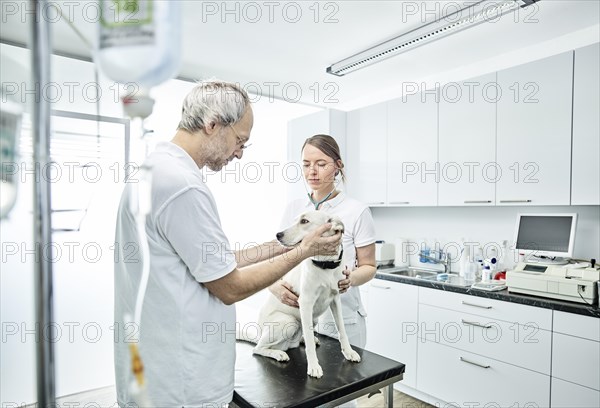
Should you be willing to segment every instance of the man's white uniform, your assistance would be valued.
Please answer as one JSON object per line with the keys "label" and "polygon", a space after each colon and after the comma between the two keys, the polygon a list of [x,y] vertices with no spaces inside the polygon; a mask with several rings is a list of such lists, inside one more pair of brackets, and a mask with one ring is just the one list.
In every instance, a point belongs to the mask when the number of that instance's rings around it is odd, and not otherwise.
{"label": "man's white uniform", "polygon": [[[365,246],[375,242],[375,233],[373,219],[369,208],[359,201],[349,197],[341,191],[337,196],[321,204],[318,210],[339,216],[346,227],[342,238],[343,248],[343,263],[351,271],[356,268],[356,248]],[[366,346],[366,311],[363,305],[358,287],[350,287],[348,291],[341,295],[342,309],[346,331],[352,345],[362,348]],[[307,211],[314,210],[314,206],[308,198],[295,200],[288,204],[283,216],[280,229],[288,228],[300,214]],[[317,331],[330,336],[337,336],[337,332],[331,311],[327,311],[319,320]]]}
{"label": "man's white uniform", "polygon": [[[150,275],[141,319],[139,351],[144,363],[147,388],[151,402],[157,407],[220,407],[231,401],[233,393],[235,353],[235,306],[227,306],[209,292],[201,283],[216,280],[231,272],[237,265],[222,228],[214,198],[204,182],[202,173],[190,156],[177,145],[167,142],[159,144],[146,161],[152,166],[152,209],[146,223],[146,231],[150,252]],[[119,256],[115,264],[115,323],[118,329],[118,337],[115,347],[115,364],[118,401],[122,407],[133,402],[128,389],[132,379],[128,342],[135,327],[124,327],[124,313],[133,314],[141,273],[141,260],[134,216],[130,212],[126,193],[120,204],[116,233],[116,246]]]}

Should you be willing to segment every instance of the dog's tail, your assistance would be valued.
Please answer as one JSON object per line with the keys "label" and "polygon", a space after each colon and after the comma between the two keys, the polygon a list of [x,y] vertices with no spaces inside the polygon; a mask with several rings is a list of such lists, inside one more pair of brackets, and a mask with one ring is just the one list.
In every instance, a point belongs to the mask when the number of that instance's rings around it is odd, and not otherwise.
{"label": "dog's tail", "polygon": [[259,324],[254,322],[247,323],[243,323],[237,322],[236,325],[236,340],[240,340],[252,343],[257,344],[260,338],[261,334],[261,329]]}

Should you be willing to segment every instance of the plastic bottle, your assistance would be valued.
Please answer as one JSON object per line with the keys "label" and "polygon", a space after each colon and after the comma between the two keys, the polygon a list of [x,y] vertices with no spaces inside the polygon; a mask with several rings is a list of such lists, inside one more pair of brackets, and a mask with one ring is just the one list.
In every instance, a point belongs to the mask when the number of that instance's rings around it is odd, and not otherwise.
{"label": "plastic bottle", "polygon": [[423,238],[421,242],[421,249],[420,253],[419,262],[424,263],[428,263],[429,261],[428,259],[423,256],[429,256],[430,252],[430,249],[427,242],[425,238]]}
{"label": "plastic bottle", "polygon": [[497,267],[497,272],[501,272],[506,271],[507,267],[506,261],[508,252],[509,250],[508,246],[508,242],[507,240],[503,240],[501,253],[498,260]]}
{"label": "plastic bottle", "polygon": [[[490,250],[490,256],[489,258],[491,264],[492,262],[495,266],[497,264],[498,258],[498,252],[496,248],[494,247],[493,246]],[[493,262],[491,261],[494,260]]]}
{"label": "plastic bottle", "polygon": [[467,263],[467,267],[465,271],[465,275],[464,277],[465,281],[469,281],[471,282],[476,280],[476,275],[478,268],[477,264],[473,258],[472,254],[468,259]]}
{"label": "plastic bottle", "polygon": [[490,282],[492,278],[492,273],[491,269],[489,265],[485,265],[483,270],[482,273],[482,282]]}
{"label": "plastic bottle", "polygon": [[484,265],[483,249],[480,246],[477,251],[477,255],[475,257],[476,267],[477,265],[476,279],[478,279],[481,277]]}
{"label": "plastic bottle", "polygon": [[470,269],[470,261],[471,255],[470,250],[470,246],[464,244],[464,239],[463,242],[463,248],[460,261],[459,274],[461,277],[466,278],[466,277],[469,273]]}
{"label": "plastic bottle", "polygon": [[119,83],[132,83],[137,86],[149,89],[176,75],[181,63],[181,1],[164,1],[142,0],[134,2],[119,2],[100,0],[101,16],[98,33],[98,41],[95,59],[107,77]]}

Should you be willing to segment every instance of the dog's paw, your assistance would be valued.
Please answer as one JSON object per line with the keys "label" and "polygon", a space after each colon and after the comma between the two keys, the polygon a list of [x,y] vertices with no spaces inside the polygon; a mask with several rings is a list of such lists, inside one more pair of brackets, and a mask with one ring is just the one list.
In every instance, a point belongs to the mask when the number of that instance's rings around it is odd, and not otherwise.
{"label": "dog's paw", "polygon": [[342,350],[342,352],[344,356],[347,360],[355,362],[359,362],[361,361],[361,357],[360,356],[357,352],[350,348],[351,349],[346,350]]}
{"label": "dog's paw", "polygon": [[307,373],[309,376],[317,378],[321,378],[323,375],[323,371],[321,366],[317,363],[313,365],[309,365]]}
{"label": "dog's paw", "polygon": [[277,350],[273,350],[273,358],[278,361],[282,362],[289,361],[290,359],[287,353],[283,351]]}

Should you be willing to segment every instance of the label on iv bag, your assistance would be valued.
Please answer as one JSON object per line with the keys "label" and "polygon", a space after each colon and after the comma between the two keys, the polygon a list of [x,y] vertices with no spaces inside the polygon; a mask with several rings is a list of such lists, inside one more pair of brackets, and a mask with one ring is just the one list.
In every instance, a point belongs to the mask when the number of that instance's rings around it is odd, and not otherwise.
{"label": "label on iv bag", "polygon": [[101,5],[100,32],[99,48],[103,49],[111,47],[120,46],[154,45],[156,33],[155,20],[153,17],[153,0],[102,0]]}

